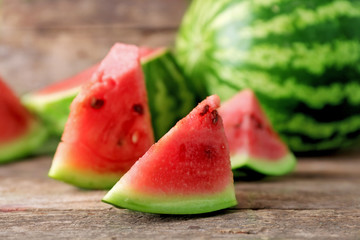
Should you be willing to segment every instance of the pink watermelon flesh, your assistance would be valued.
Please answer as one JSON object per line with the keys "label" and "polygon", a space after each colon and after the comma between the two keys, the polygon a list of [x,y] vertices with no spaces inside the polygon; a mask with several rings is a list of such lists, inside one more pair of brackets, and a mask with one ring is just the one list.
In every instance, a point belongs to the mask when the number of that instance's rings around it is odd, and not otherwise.
{"label": "pink watermelon flesh", "polygon": [[213,211],[236,205],[232,174],[227,143],[221,118],[216,110],[219,106],[219,97],[211,96],[202,102],[187,116],[180,121],[165,135],[144,154],[139,160],[120,180],[102,200],[119,207],[123,207],[139,211],[170,214],[193,214]]}
{"label": "pink watermelon flesh", "polygon": [[250,90],[243,90],[226,102],[219,108],[219,112],[223,119],[224,127],[229,146],[232,163],[233,168],[248,167],[252,168],[263,173],[270,174],[274,172],[275,175],[287,173],[293,169],[295,161],[294,157],[286,145],[272,127],[261,107],[254,93]]}
{"label": "pink watermelon flesh", "polygon": [[91,81],[83,86],[80,92],[71,105],[71,111],[62,138],[55,155],[49,176],[84,188],[111,188],[123,174],[130,169],[137,159],[145,153],[154,141],[147,100],[144,79],[139,59],[139,50],[136,46],[120,44],[115,44],[109,53],[102,62],[92,77]]}

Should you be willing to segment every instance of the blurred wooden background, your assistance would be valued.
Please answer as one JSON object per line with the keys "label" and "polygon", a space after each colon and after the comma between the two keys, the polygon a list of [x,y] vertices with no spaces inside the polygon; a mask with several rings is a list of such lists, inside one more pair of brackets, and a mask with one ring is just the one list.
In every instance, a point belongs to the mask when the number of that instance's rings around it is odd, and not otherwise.
{"label": "blurred wooden background", "polygon": [[38,89],[52,82],[58,81],[74,74],[102,59],[115,42],[121,42],[155,47],[160,46],[172,46],[179,24],[188,4],[188,0],[154,0],[150,1],[142,0],[59,0],[0,0],[0,74],[4,79],[19,95],[27,91]]}

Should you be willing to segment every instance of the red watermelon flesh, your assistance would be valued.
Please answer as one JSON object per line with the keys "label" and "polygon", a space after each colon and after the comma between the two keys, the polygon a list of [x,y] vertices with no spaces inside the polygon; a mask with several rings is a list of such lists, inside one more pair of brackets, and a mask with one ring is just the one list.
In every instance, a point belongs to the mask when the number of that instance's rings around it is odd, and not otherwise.
{"label": "red watermelon flesh", "polygon": [[0,77],[0,114],[1,118],[0,131],[0,163],[9,162],[34,153],[40,148],[47,135],[47,131],[36,118],[29,113],[21,103],[17,96],[13,92],[4,82]]}
{"label": "red watermelon flesh", "polygon": [[[232,159],[232,164],[233,168],[238,168],[244,166],[252,166],[252,162],[256,162],[261,165],[258,170],[266,173],[274,171],[278,173],[282,171],[288,171],[293,168],[295,159],[285,143],[281,139],[278,134],[274,131],[254,93],[248,89],[240,92],[226,102],[219,108],[219,112],[223,119],[225,132],[229,143],[230,154]],[[274,162],[274,170],[270,165]],[[261,163],[265,163],[262,170]],[[240,162],[238,156],[242,156]],[[286,166],[279,166],[280,163]]]}
{"label": "red watermelon flesh", "polygon": [[55,155],[49,175],[54,178],[85,188],[110,188],[133,165],[135,161],[147,151],[154,141],[148,106],[144,80],[140,63],[139,49],[133,45],[115,44],[109,53],[102,62],[92,77],[91,81],[83,86],[80,92],[71,104],[71,112],[65,127],[61,142]]}
{"label": "red watermelon flesh", "polygon": [[4,142],[10,141],[15,138],[24,133],[28,128],[29,123],[31,122],[33,118],[31,114],[22,106],[20,101],[10,88],[9,88],[0,77],[0,112],[1,120],[4,124],[0,124],[0,144]]}
{"label": "red watermelon flesh", "polygon": [[221,119],[216,110],[219,106],[219,98],[215,95],[209,97],[198,105],[191,113],[180,121],[142,156],[139,160],[120,180],[102,200],[116,206],[145,212],[175,214],[189,214],[209,212],[236,205],[232,174],[227,143]]}

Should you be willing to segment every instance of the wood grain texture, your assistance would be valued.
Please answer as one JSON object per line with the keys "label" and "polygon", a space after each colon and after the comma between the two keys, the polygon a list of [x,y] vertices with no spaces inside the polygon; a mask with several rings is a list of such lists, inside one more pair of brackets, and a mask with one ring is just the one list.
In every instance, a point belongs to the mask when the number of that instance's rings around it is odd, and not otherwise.
{"label": "wood grain texture", "polygon": [[72,75],[101,60],[115,42],[122,42],[130,44],[143,45],[154,47],[161,46],[172,46],[178,26],[188,4],[188,0],[154,0],[150,1],[140,0],[108,0],[104,1],[92,0],[3,0],[0,9],[0,73],[15,91],[20,94],[43,87],[50,83],[55,82]]}
{"label": "wood grain texture", "polygon": [[208,214],[192,216],[170,216],[140,213],[124,209],[117,209],[100,201],[107,191],[85,191],[48,178],[47,174],[51,161],[49,156],[0,166],[0,239],[125,239],[182,239],[186,238],[197,239],[218,239],[222,238],[241,239],[360,239],[360,152],[355,152],[320,158],[301,158],[295,173],[281,178],[271,178],[253,182],[245,182],[239,181],[235,182],[238,206],[230,209]]}

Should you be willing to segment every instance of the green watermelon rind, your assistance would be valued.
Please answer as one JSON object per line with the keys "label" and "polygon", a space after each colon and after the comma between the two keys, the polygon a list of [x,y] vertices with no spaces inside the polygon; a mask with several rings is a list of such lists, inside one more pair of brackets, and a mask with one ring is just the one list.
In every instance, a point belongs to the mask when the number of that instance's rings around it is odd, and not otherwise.
{"label": "green watermelon rind", "polygon": [[54,161],[49,171],[48,176],[54,179],[67,183],[71,184],[83,189],[110,189],[120,178],[119,174],[105,173],[107,174],[101,174],[97,172],[74,167]]}
{"label": "green watermelon rind", "polygon": [[157,194],[151,195],[138,192],[130,188],[127,188],[122,185],[117,184],[108,192],[102,200],[103,202],[108,203],[116,207],[129,209],[142,212],[162,214],[198,214],[211,212],[231,207],[238,205],[234,192],[234,186],[232,182],[221,192],[210,194],[189,195],[187,196],[183,195],[173,196]]}
{"label": "green watermelon rind", "polygon": [[47,129],[42,126],[40,122],[36,120],[32,120],[32,121],[29,125],[27,132],[20,137],[14,139],[10,142],[5,143],[0,145],[0,164],[11,162],[18,159],[28,156],[36,152],[41,146],[47,138],[48,134]]}
{"label": "green watermelon rind", "polygon": [[168,48],[163,48],[146,57],[141,59],[142,69],[144,73],[150,111],[152,118],[152,124],[154,131],[155,139],[158,140],[173,126],[196,106],[195,96],[191,90],[186,78],[184,76],[177,64],[171,52]]}
{"label": "green watermelon rind", "polygon": [[32,112],[40,117],[48,127],[49,131],[55,135],[61,136],[62,133],[69,114],[69,108],[71,103],[78,93],[79,93],[80,87],[75,87],[68,90],[57,93],[49,94],[40,94],[38,95],[30,93],[23,96],[21,100],[24,105]]}
{"label": "green watermelon rind", "polygon": [[78,154],[82,154],[82,156],[86,156],[86,155],[95,157],[95,153],[85,146],[80,144],[72,145],[75,148],[69,149],[65,143],[61,142],[58,146],[55,154],[53,160],[52,164],[48,173],[48,176],[54,179],[67,183],[71,184],[80,188],[87,189],[109,189],[115,185],[118,180],[122,177],[122,174],[116,173],[109,171],[104,170],[100,172],[87,166],[79,166],[74,163],[78,158]]}
{"label": "green watermelon rind", "polygon": [[267,159],[263,158],[256,158],[252,157],[247,154],[234,154],[230,156],[231,162],[231,166],[233,170],[240,169],[246,167],[251,169],[257,172],[270,176],[281,176],[288,173],[292,172],[296,166],[296,159],[292,152],[288,152],[285,156],[280,159],[272,160]]}
{"label": "green watermelon rind", "polygon": [[266,96],[260,100],[267,112],[273,111],[278,114],[269,116],[275,128],[293,151],[300,153],[334,150],[357,145],[360,138],[360,127],[358,118],[360,105],[359,90],[360,31],[358,27],[360,20],[360,1],[262,1],[238,0],[202,1],[193,1],[184,17],[178,33],[175,49],[177,59],[187,76],[198,85],[198,92],[208,94],[217,93],[224,101],[242,89],[251,88],[259,95]]}

